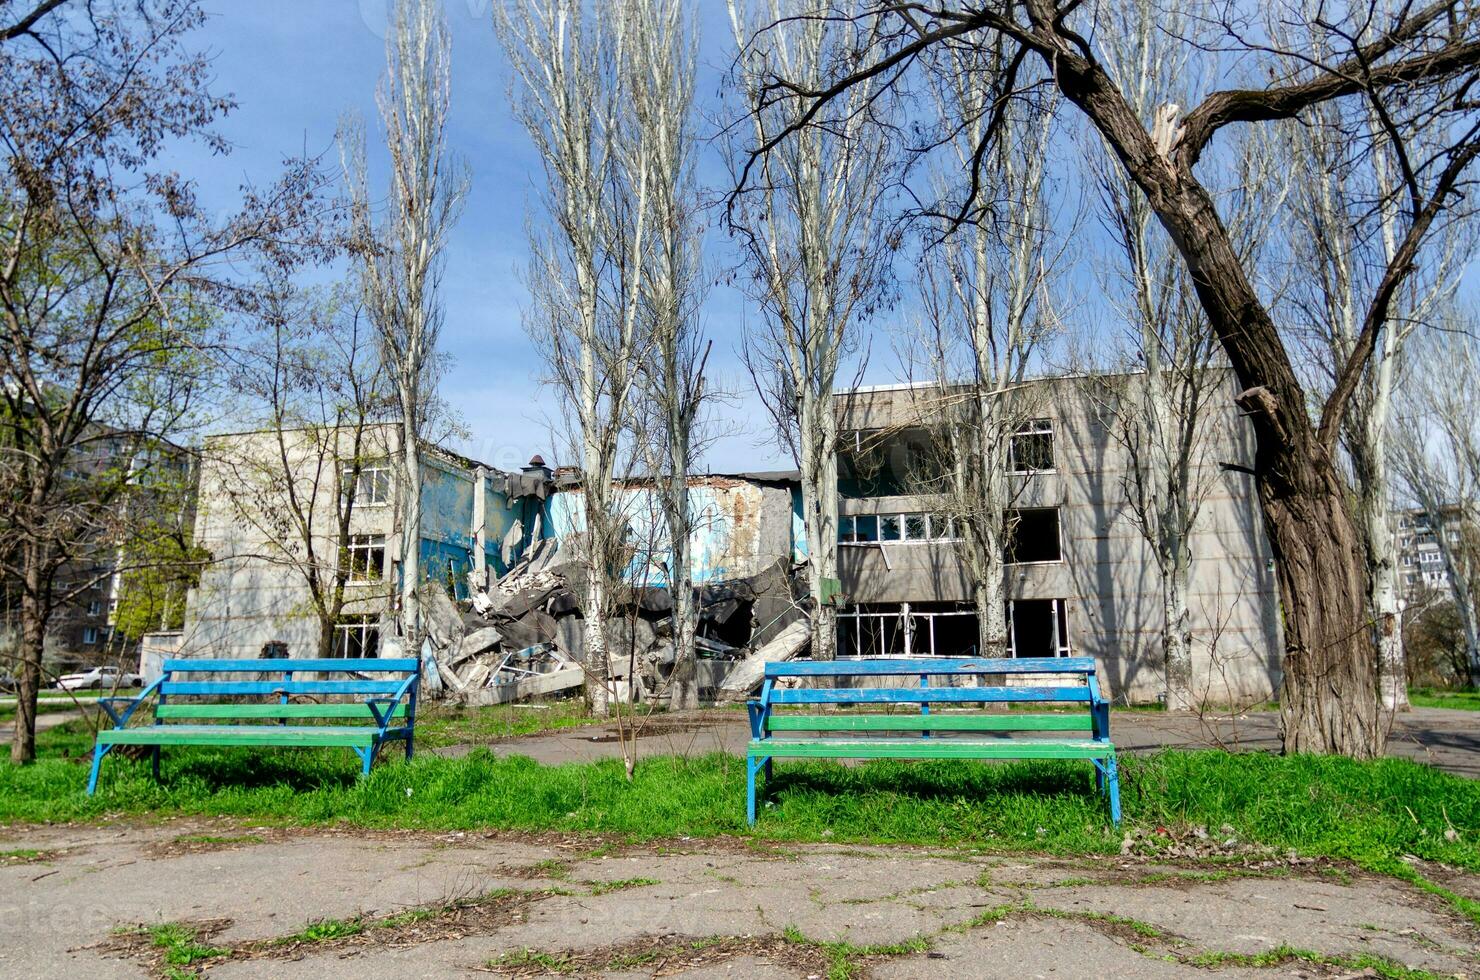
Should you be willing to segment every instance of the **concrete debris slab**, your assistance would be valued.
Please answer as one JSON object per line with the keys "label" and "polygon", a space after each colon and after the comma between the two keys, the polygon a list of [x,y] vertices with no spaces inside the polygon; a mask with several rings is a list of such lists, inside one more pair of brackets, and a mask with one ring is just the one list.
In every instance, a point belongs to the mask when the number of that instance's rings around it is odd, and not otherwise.
{"label": "concrete debris slab", "polygon": [[[431,584],[422,592],[430,653],[443,694],[471,703],[499,703],[569,690],[582,685],[585,648],[583,534],[537,541],[486,591],[474,586],[467,601],[457,604]],[[794,568],[776,564],[747,579],[710,583],[695,589],[698,620],[693,654],[709,665],[700,675],[701,690],[716,691],[716,682],[729,672],[728,663],[775,656],[796,657],[808,633],[800,607],[792,600]],[[617,589],[605,628],[609,675],[634,697],[661,696],[680,653],[674,647],[673,594],[666,586]]]}
{"label": "concrete debris slab", "polygon": [[720,686],[720,699],[736,699],[745,697],[761,683],[766,663],[786,661],[793,659],[809,646],[811,627],[809,619],[800,619],[788,626],[770,642],[764,645],[741,661],[726,675]]}

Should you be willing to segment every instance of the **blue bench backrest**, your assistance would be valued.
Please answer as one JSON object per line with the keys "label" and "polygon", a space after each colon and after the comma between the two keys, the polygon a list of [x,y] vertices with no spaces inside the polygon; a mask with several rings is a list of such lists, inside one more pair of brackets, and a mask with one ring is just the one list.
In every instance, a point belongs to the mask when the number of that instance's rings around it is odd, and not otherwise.
{"label": "blue bench backrest", "polygon": [[[366,659],[277,659],[271,660],[165,659],[158,692],[165,696],[257,695],[349,695],[395,697],[409,686],[415,688],[420,666],[416,658],[370,658]],[[301,681],[294,676],[303,674],[336,674],[344,676]],[[249,680],[225,679],[220,674],[251,674],[263,676]],[[179,679],[184,675],[218,675],[211,679]],[[373,678],[358,676],[363,674],[391,675]]]}
{"label": "blue bench backrest", "polygon": [[[1087,657],[1061,658],[888,658],[855,660],[774,662],[766,664],[761,699],[764,704],[851,704],[1049,702],[1081,702],[1091,706],[1105,704],[1095,676],[1095,659]],[[1079,675],[1084,683],[1058,685],[961,687],[929,684],[929,677],[944,675]],[[776,688],[775,682],[784,678],[919,677],[919,687],[816,687]]]}

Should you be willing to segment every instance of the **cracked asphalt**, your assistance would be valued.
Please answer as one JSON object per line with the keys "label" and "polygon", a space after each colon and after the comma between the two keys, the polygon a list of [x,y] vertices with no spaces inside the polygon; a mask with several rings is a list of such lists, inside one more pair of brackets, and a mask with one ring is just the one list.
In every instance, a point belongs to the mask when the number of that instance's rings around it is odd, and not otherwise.
{"label": "cracked asphalt", "polygon": [[[905,847],[781,846],[734,839],[676,840],[636,847],[594,837],[257,828],[240,824],[177,820],[151,824],[0,828],[0,975],[12,977],[135,977],[168,975],[163,950],[135,929],[175,922],[193,930],[205,953],[186,965],[211,977],[442,977],[489,973],[524,976],[820,978],[831,975],[888,978],[1363,976],[1375,960],[1442,975],[1480,977],[1480,934],[1446,904],[1401,882],[1325,862],[1179,865],[1124,857],[1064,858],[935,852]],[[1480,900],[1480,877],[1425,869],[1454,891]]]}

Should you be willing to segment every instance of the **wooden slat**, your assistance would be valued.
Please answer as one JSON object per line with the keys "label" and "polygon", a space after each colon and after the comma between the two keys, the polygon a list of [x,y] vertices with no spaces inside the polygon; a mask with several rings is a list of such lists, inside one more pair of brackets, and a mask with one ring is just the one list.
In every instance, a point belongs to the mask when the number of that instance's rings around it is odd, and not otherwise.
{"label": "wooden slat", "polygon": [[419,662],[414,658],[300,659],[188,659],[175,658],[163,660],[163,670],[173,672],[263,672],[280,674],[286,671],[301,672],[386,672],[415,673],[419,668]]}
{"label": "wooden slat", "polygon": [[402,682],[393,680],[273,681],[171,681],[161,684],[160,693],[167,696],[188,695],[268,695],[272,694],[305,695],[311,694],[324,695],[392,695],[398,692]]}
{"label": "wooden slat", "polygon": [[772,690],[769,701],[774,704],[875,704],[944,702],[967,703],[991,703],[1009,701],[1039,702],[1046,701],[1090,701],[1090,689],[1086,687],[1000,687],[954,688],[939,687],[935,688],[789,689]]}
{"label": "wooden slat", "polygon": [[[369,705],[361,703],[311,704],[186,704],[176,703],[160,705],[155,710],[155,716],[162,719],[245,719],[278,718],[302,719],[313,718],[336,719],[375,719]],[[398,703],[393,712],[394,717],[404,717],[408,709],[406,703]]]}
{"label": "wooden slat", "polygon": [[171,724],[99,731],[99,741],[104,744],[201,745],[243,746],[248,745],[303,746],[368,746],[374,744],[379,729],[356,726],[305,726],[185,725]]}
{"label": "wooden slat", "polygon": [[792,676],[862,676],[948,674],[1090,673],[1095,669],[1095,659],[1086,657],[1070,658],[889,658],[825,661],[791,661],[766,664],[765,676],[769,678]]}
{"label": "wooden slat", "polygon": [[813,715],[777,714],[769,717],[767,726],[770,731],[1051,731],[1093,731],[1093,720],[1087,713],[1069,714],[1057,715],[1048,714],[908,715]]}
{"label": "wooden slat", "polygon": [[829,738],[808,740],[771,738],[751,741],[747,754],[753,757],[843,758],[944,759],[1080,759],[1113,757],[1115,750],[1111,743],[1088,740],[1016,739],[1007,738],[988,740],[950,738],[852,739]]}

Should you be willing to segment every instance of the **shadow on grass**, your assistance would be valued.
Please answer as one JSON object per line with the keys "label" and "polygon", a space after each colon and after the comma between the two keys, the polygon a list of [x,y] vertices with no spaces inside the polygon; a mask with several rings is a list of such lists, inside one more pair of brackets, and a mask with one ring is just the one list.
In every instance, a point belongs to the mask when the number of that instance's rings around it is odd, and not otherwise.
{"label": "shadow on grass", "polygon": [[789,765],[778,761],[773,779],[764,785],[765,794],[773,800],[794,792],[830,795],[881,793],[927,802],[1003,796],[1021,796],[1091,802],[1098,798],[1091,767],[1065,763],[1035,764],[1018,763],[969,765],[930,763],[901,764],[893,763],[847,766]]}
{"label": "shadow on grass", "polygon": [[[198,782],[211,791],[226,789],[250,791],[257,789],[286,787],[298,793],[310,793],[330,789],[349,789],[359,781],[359,758],[348,749],[329,748],[315,751],[294,749],[234,750],[181,753],[179,759],[171,760],[169,750],[165,752],[160,782],[167,784],[176,779]],[[128,763],[120,760],[123,765],[138,765],[141,772],[147,772],[148,761]],[[397,763],[399,759],[377,759],[377,767]]]}

